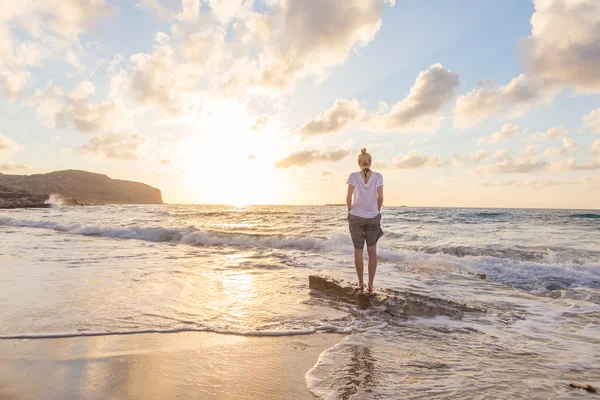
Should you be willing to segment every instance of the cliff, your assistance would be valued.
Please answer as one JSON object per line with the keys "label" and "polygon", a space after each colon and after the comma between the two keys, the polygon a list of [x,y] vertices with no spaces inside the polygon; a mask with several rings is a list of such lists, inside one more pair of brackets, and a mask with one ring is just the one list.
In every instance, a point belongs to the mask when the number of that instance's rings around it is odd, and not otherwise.
{"label": "cliff", "polygon": [[105,175],[76,170],[65,170],[45,174],[23,175],[12,175],[0,174],[0,185],[10,188],[14,191],[36,195],[45,196],[44,201],[51,194],[58,194],[69,202],[75,204],[82,203],[105,204],[162,204],[162,195],[160,190],[142,183],[122,180],[112,179]]}

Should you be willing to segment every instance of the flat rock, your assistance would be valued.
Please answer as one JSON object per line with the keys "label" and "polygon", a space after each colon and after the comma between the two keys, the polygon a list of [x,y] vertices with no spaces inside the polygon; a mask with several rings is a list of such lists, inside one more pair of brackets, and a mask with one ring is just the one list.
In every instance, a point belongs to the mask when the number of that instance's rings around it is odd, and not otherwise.
{"label": "flat rock", "polygon": [[412,317],[434,317],[440,315],[458,319],[462,318],[465,312],[485,312],[483,310],[453,301],[410,292],[387,289],[380,289],[372,293],[355,289],[353,285],[343,280],[323,275],[309,275],[309,288],[325,294],[329,297],[358,305],[363,308],[382,306],[393,315],[405,318]]}

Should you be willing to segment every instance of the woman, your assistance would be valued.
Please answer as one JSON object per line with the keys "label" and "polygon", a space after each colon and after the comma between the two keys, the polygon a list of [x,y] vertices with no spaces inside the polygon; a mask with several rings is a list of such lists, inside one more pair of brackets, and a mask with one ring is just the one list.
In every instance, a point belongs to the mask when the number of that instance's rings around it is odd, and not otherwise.
{"label": "woman", "polygon": [[363,274],[363,252],[365,240],[367,244],[368,260],[368,291],[373,292],[373,282],[377,265],[376,244],[383,233],[380,226],[381,216],[380,212],[383,202],[383,178],[380,173],[371,171],[372,156],[363,148],[358,157],[358,164],[361,171],[351,173],[347,181],[348,187],[346,201],[348,212],[349,227],[354,247],[354,258],[358,281],[357,289],[362,291],[364,287]]}

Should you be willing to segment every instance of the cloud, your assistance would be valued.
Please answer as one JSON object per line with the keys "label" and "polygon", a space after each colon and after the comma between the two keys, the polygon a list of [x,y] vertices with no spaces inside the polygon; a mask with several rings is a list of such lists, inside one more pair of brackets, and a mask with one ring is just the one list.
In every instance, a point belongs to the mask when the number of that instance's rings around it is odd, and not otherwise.
{"label": "cloud", "polygon": [[570,159],[570,160],[560,163],[555,164],[554,167],[557,169],[565,171],[581,171],[596,170],[600,169],[600,161],[589,161],[583,164],[579,164],[575,159]]}
{"label": "cloud", "polygon": [[494,156],[497,161],[502,161],[507,158],[510,154],[510,151],[505,149],[500,149],[498,150],[497,150]]}
{"label": "cloud", "polygon": [[145,142],[144,138],[137,134],[126,135],[110,134],[106,134],[94,137],[86,144],[77,148],[78,153],[103,157],[108,159],[123,160],[135,160],[139,158],[140,151]]}
{"label": "cloud", "polygon": [[593,110],[588,114],[584,116],[583,123],[584,128],[588,129],[595,133],[600,134],[600,107],[599,109]]}
{"label": "cloud", "polygon": [[321,174],[321,176],[325,177],[326,176],[333,174],[333,172],[325,170],[323,170]]}
{"label": "cloud", "polygon": [[489,153],[484,150],[480,149],[477,150],[477,151],[471,154],[473,161],[476,164],[484,161],[488,158],[489,154]]}
{"label": "cloud", "polygon": [[594,155],[600,155],[600,140],[597,140],[592,144],[591,149],[591,154]]}
{"label": "cloud", "polygon": [[[600,39],[600,3],[596,0],[534,0],[535,12],[531,19],[532,31],[530,36],[519,41],[517,51],[525,66],[527,73],[546,85],[561,85],[574,88],[579,92],[592,93],[600,93]],[[555,28],[560,25],[560,29]]]}
{"label": "cloud", "polygon": [[478,144],[493,143],[505,142],[514,136],[521,132],[521,127],[510,124],[505,124],[500,131],[497,131],[491,134],[489,138],[487,137],[480,137],[477,142]]}
{"label": "cloud", "polygon": [[426,70],[420,72],[408,95],[404,99],[393,106],[389,113],[375,118],[371,123],[374,130],[397,131],[434,131],[440,128],[443,117],[439,112],[456,96],[456,90],[460,84],[459,74],[445,68],[438,63],[431,66]]}
{"label": "cloud", "polygon": [[323,75],[328,68],[342,63],[353,49],[367,44],[373,40],[375,35],[381,26],[381,17],[386,0],[349,0],[341,2],[336,0],[312,0],[308,1],[282,0],[280,4],[280,20],[276,23],[281,29],[275,37],[279,41],[268,46],[259,57],[257,74],[252,79],[251,84],[269,88],[282,89],[294,83],[296,79],[309,75]]}
{"label": "cloud", "polygon": [[480,183],[479,186],[490,187],[503,187],[512,186],[520,188],[526,188],[537,189],[546,187],[559,186],[573,185],[579,183],[572,180],[557,180],[550,178],[544,177],[541,177],[528,180],[505,180],[490,182],[492,181],[485,181]]}
{"label": "cloud", "polygon": [[522,117],[532,108],[550,103],[559,91],[554,88],[546,88],[523,74],[512,80],[506,85],[499,85],[493,82],[482,82],[474,89],[466,95],[459,96],[452,112],[453,116],[453,125],[455,129],[463,130],[477,127],[487,120],[496,117],[507,117],[512,119]]}
{"label": "cloud", "polygon": [[[269,15],[254,13],[241,7],[241,23],[237,24],[238,41],[243,45],[247,45],[248,41],[255,40],[260,46],[261,52],[246,52],[233,63],[219,81],[223,94],[230,96],[241,91],[257,92],[277,95],[293,89],[299,80],[309,77],[319,81],[326,76],[331,68],[344,62],[350,53],[370,43],[381,26],[381,17],[386,3],[394,4],[390,0],[309,0],[305,1],[285,0],[269,1],[271,7]],[[221,3],[211,1],[213,16],[222,24],[225,20],[213,6]]]}
{"label": "cloud", "polygon": [[0,9],[0,88],[5,96],[10,99],[16,99],[22,90],[31,82],[31,75],[27,68],[41,66],[44,60],[60,55],[65,55],[65,62],[75,65],[79,69],[84,68],[77,59],[72,45],[79,45],[78,40],[80,34],[93,27],[99,19],[114,16],[117,8],[107,4],[105,0],[85,1],[44,0],[5,4]]}
{"label": "cloud", "polygon": [[550,147],[545,150],[545,155],[551,157],[557,157],[565,155],[570,150],[574,150],[578,148],[577,143],[572,139],[567,137],[562,139],[563,141],[563,146],[559,148],[557,147]]}
{"label": "cloud", "polygon": [[201,69],[195,68],[191,65],[178,63],[175,58],[175,51],[170,44],[170,36],[158,31],[154,36],[156,43],[151,54],[141,53],[134,54],[130,59],[134,65],[133,71],[128,78],[128,85],[139,104],[151,107],[157,107],[171,115],[177,115],[181,114],[189,98],[193,95],[194,89],[200,78],[202,73]]}
{"label": "cloud", "polygon": [[478,175],[485,174],[520,174],[537,172],[545,169],[549,165],[546,161],[537,159],[534,154],[534,149],[528,149],[519,156],[517,157],[510,157],[496,164],[489,166],[478,167],[471,172]]}
{"label": "cloud", "polygon": [[7,172],[24,172],[28,171],[32,169],[32,167],[28,165],[19,163],[15,163],[10,161],[5,161],[7,162],[0,162],[0,171]]}
{"label": "cloud", "polygon": [[176,17],[177,13],[173,10],[168,7],[164,6],[157,0],[139,0],[135,7],[145,10],[151,13],[156,19],[167,21],[172,19]]}
{"label": "cloud", "polygon": [[561,126],[551,128],[544,132],[537,132],[528,138],[530,140],[543,140],[550,139],[563,138],[568,135],[568,131],[565,127],[561,125]]}
{"label": "cloud", "polygon": [[19,146],[14,141],[9,138],[5,136],[0,132],[0,155],[5,154],[9,154],[14,152],[19,149]]}
{"label": "cloud", "polygon": [[343,149],[327,152],[315,150],[304,150],[295,152],[282,159],[275,162],[275,168],[289,168],[293,166],[305,166],[320,162],[333,162],[341,160],[349,156],[350,151]]}
{"label": "cloud", "polygon": [[7,69],[2,67],[0,62],[0,89],[6,98],[13,100],[17,99],[20,95],[23,90],[28,86],[32,79],[31,74],[27,71],[18,71],[12,72]]}
{"label": "cloud", "polygon": [[440,168],[443,164],[439,158],[435,156],[424,156],[416,150],[413,149],[403,156],[396,156],[392,161],[392,168],[401,169],[412,169],[428,167],[431,168]]}
{"label": "cloud", "polygon": [[252,131],[257,132],[267,127],[269,121],[269,117],[266,115],[260,115],[256,120],[254,124],[251,129]]}
{"label": "cloud", "polygon": [[466,164],[470,162],[476,164],[480,163],[484,161],[488,158],[489,154],[486,150],[479,149],[478,150],[467,155],[461,154],[452,154],[452,159],[451,161],[454,166],[461,166]]}
{"label": "cloud", "polygon": [[95,92],[96,88],[92,82],[88,81],[82,81],[73,89],[70,95],[72,99],[81,100],[85,99]]}
{"label": "cloud", "polygon": [[95,87],[90,81],[85,81],[78,84],[68,96],[58,87],[49,82],[44,89],[37,89],[33,95],[27,100],[27,104],[35,107],[38,117],[42,119],[47,126],[64,128],[71,124],[78,130],[82,132],[100,132],[115,131],[122,121],[124,113],[124,109],[118,109],[115,103],[110,100],[97,104],[86,102],[86,98],[95,91]]}
{"label": "cloud", "polygon": [[520,75],[505,86],[490,82],[482,82],[468,94],[459,97],[453,112],[455,129],[467,129],[476,127],[488,119],[495,117],[519,118],[524,116],[530,109],[551,103],[555,96],[565,87],[570,87],[585,93],[600,93],[600,43],[598,39],[600,30],[600,3],[596,0],[534,0],[535,11],[531,19],[531,35],[519,41],[517,45],[517,52],[525,67],[526,73]]}
{"label": "cloud", "polygon": [[411,131],[428,132],[438,130],[444,118],[439,111],[455,97],[455,92],[460,83],[458,73],[448,70],[438,63],[433,65],[426,70],[420,72],[408,95],[404,99],[397,103],[386,113],[387,107],[378,106],[378,111],[370,113],[360,107],[359,101],[355,99],[350,101],[341,99],[336,100],[333,107],[304,124],[296,133],[303,138],[313,136],[341,132],[357,122],[363,128],[374,131]]}
{"label": "cloud", "polygon": [[347,128],[361,116],[367,113],[360,108],[359,102],[355,99],[350,101],[339,99],[334,102],[333,107],[303,125],[297,132],[298,135],[305,138],[311,136],[335,133],[339,132]]}

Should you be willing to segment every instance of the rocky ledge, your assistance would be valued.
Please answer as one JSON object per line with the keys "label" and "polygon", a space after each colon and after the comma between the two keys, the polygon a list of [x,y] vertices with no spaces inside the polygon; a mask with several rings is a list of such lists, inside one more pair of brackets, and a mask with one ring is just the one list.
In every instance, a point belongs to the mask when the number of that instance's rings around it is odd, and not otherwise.
{"label": "rocky ledge", "polygon": [[320,293],[324,294],[328,297],[355,304],[362,308],[377,306],[382,306],[391,314],[402,318],[415,317],[434,317],[440,315],[447,316],[456,319],[461,319],[465,312],[485,312],[483,310],[453,301],[409,292],[386,289],[379,289],[371,293],[357,290],[350,284],[343,280],[321,275],[309,275],[309,288]]}
{"label": "rocky ledge", "polygon": [[40,207],[49,207],[50,205],[45,203],[48,199],[48,195],[38,195],[27,192],[2,185],[0,185],[0,208],[17,208]]}

